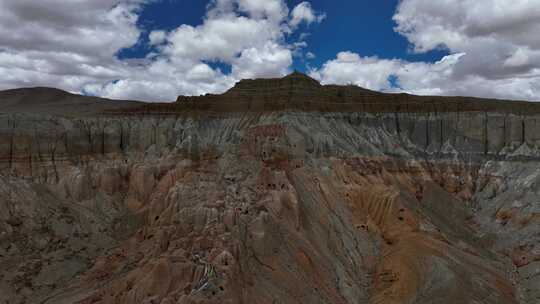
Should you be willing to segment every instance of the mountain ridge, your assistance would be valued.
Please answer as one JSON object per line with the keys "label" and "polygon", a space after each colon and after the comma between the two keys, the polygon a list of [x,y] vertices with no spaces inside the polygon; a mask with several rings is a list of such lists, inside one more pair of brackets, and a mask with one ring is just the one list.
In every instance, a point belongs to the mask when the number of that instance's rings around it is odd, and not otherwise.
{"label": "mountain ridge", "polygon": [[145,105],[141,110],[148,112],[180,112],[193,109],[205,111],[275,111],[291,109],[304,111],[339,112],[375,112],[463,112],[472,111],[503,112],[527,115],[534,113],[540,113],[540,102],[457,96],[423,96],[404,93],[387,93],[369,90],[355,85],[323,85],[307,75],[297,72],[281,78],[247,79],[239,81],[230,89],[222,94],[208,94],[200,96],[179,96],[175,104],[170,105],[164,104]]}
{"label": "mountain ridge", "polygon": [[540,102],[532,101],[512,100],[459,96],[424,96],[405,93],[387,93],[369,90],[355,85],[337,85],[331,84],[323,85],[307,75],[298,72],[294,72],[281,78],[245,79],[239,81],[232,88],[221,94],[207,94],[199,96],[178,96],[176,102],[160,102],[116,100],[70,93],[59,89],[46,87],[20,88],[0,91],[0,112],[11,113],[48,113],[52,114],[89,115],[108,113],[162,113],[181,113],[195,110],[200,111],[230,112],[296,110],[331,112],[400,112],[470,112],[478,111],[511,113],[521,115],[528,115],[540,113]]}

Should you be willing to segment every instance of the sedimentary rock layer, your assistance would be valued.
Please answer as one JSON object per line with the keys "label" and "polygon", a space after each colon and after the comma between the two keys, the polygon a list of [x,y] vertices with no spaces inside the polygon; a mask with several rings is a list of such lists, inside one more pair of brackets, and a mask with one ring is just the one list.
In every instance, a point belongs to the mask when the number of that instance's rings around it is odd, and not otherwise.
{"label": "sedimentary rock layer", "polygon": [[[173,113],[110,112],[80,116],[9,113],[0,115],[0,303],[513,303],[537,303],[540,299],[540,204],[540,154],[536,114],[498,111],[402,111],[398,112],[304,111],[203,111],[199,109]],[[299,82],[285,79],[279,86],[290,87]],[[304,79],[307,87],[319,85]],[[294,89],[295,94],[305,94],[305,90]]]}

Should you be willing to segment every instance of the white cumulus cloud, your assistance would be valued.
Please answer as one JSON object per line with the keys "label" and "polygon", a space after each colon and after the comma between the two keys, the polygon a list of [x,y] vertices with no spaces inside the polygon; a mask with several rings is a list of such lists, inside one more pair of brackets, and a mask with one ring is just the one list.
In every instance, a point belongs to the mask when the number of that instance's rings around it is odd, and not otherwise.
{"label": "white cumulus cloud", "polygon": [[337,58],[329,61],[320,68],[312,71],[313,75],[328,83],[354,83],[378,90],[401,91],[419,94],[461,95],[501,98],[523,99],[540,101],[540,11],[540,0],[445,0],[441,1],[423,0],[401,0],[393,18],[397,25],[395,30],[409,40],[413,52],[421,53],[439,49],[447,50],[450,54],[435,63],[413,62],[365,57],[348,52],[338,54]]}
{"label": "white cumulus cloud", "polygon": [[296,27],[303,22],[307,23],[308,25],[312,23],[319,23],[327,17],[324,13],[320,14],[315,12],[312,8],[310,2],[303,2],[299,4],[292,10],[291,15],[292,17],[289,23],[293,28]]}
{"label": "white cumulus cloud", "polygon": [[[138,25],[139,16],[145,5],[156,0],[0,0],[0,89],[34,86],[47,86],[113,98],[170,101],[180,94],[194,95],[224,92],[241,78],[278,77],[290,72],[294,58],[315,59],[314,54],[307,52],[306,32],[292,35],[304,25],[321,22],[326,14],[314,10],[309,2],[302,2],[290,9],[284,0],[211,0],[199,25],[180,24],[177,28],[167,31],[157,29],[148,33]],[[410,41],[410,51],[421,53],[443,48],[450,54],[436,62],[411,62],[401,59],[389,59],[359,54],[353,50],[339,52],[335,58],[309,71],[311,75],[325,83],[352,83],[372,89],[386,91],[401,91],[418,94],[463,95],[517,99],[540,100],[540,0],[401,0],[392,19],[396,22],[395,31]],[[118,54],[123,50],[137,45],[146,40],[151,51],[145,58],[119,59]]]}
{"label": "white cumulus cloud", "polygon": [[136,25],[141,1],[125,1],[121,2],[110,0],[86,1],[34,0],[0,0],[0,89],[28,86],[52,86],[78,92],[88,82],[107,81],[125,74],[126,70],[116,59],[115,55],[119,50],[133,46],[139,39],[141,32]]}
{"label": "white cumulus cloud", "polygon": [[[211,0],[201,24],[197,25],[182,24],[170,31],[155,30],[148,33],[149,45],[155,49],[144,59],[118,59],[118,53],[141,42],[144,32],[136,23],[145,4],[155,0],[79,0],[75,1],[47,0],[0,0],[0,89],[30,86],[48,86],[57,87],[73,92],[79,92],[117,99],[141,99],[153,101],[172,101],[180,94],[193,95],[224,92],[241,78],[270,77],[282,76],[290,71],[294,53],[306,44],[302,41],[287,41],[293,30],[290,24],[296,15],[290,15],[289,9],[283,0]],[[305,15],[301,21],[311,23],[320,15]],[[230,66],[230,72],[222,71],[220,65]],[[300,5],[311,10],[311,6],[306,2]]]}

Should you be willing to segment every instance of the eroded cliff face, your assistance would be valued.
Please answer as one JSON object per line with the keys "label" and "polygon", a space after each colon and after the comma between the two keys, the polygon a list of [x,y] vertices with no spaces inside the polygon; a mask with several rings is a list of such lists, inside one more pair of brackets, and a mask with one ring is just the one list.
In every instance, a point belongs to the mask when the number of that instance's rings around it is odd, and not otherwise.
{"label": "eroded cliff face", "polygon": [[0,242],[0,300],[11,303],[453,303],[536,303],[539,299],[540,236],[538,195],[540,174],[534,116],[524,117],[491,114],[477,113],[426,113],[374,114],[281,112],[277,113],[233,113],[214,115],[61,118],[35,115],[4,115],[1,119]]}
{"label": "eroded cliff face", "polygon": [[[50,116],[42,113],[0,114],[0,303],[472,303],[538,303],[540,299],[540,115],[516,111],[449,111],[452,107],[399,111],[300,111],[292,109],[275,111],[232,111],[190,110],[149,112],[145,110],[80,116]],[[385,96],[359,88],[323,87],[299,74],[274,83],[246,82],[224,95],[228,98],[270,98],[278,88],[284,97],[320,96],[311,90],[324,90],[328,96]]]}

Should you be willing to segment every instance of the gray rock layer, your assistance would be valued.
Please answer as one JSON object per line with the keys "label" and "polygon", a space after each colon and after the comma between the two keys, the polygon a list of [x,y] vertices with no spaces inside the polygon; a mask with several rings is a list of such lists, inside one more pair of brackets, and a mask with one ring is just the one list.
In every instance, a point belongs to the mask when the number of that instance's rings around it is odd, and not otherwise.
{"label": "gray rock layer", "polygon": [[540,133],[536,130],[539,117],[477,112],[455,113],[324,113],[291,111],[287,112],[169,115],[93,116],[74,118],[39,115],[5,114],[0,117],[0,302],[16,303],[540,303],[540,203]]}

